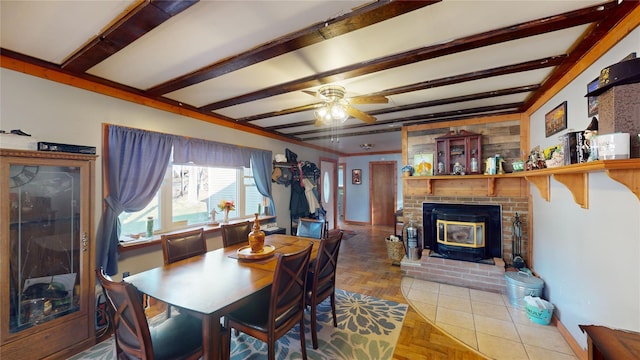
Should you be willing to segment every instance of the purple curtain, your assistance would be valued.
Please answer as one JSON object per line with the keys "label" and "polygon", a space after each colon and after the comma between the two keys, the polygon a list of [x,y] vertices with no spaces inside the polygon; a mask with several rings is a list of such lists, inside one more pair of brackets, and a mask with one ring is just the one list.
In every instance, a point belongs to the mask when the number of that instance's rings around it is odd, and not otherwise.
{"label": "purple curtain", "polygon": [[124,211],[134,212],[142,210],[153,198],[161,186],[170,159],[173,143],[175,136],[142,130],[108,125],[108,172],[104,177],[108,183],[109,195],[105,200],[107,207],[102,216],[102,229],[98,232],[97,251],[98,265],[102,267],[107,274],[113,275],[118,272],[117,248],[119,243],[120,229],[119,215]]}
{"label": "purple curtain", "polygon": [[269,214],[275,216],[276,214],[273,198],[271,191],[272,154],[272,151],[264,151],[254,150],[251,154],[251,165],[252,171],[256,185],[256,187],[260,194],[268,198],[269,200]]}

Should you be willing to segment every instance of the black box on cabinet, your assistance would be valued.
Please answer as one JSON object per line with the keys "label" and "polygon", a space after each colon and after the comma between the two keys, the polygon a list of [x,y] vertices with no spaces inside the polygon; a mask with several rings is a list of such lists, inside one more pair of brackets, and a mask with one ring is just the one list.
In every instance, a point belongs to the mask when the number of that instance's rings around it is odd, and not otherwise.
{"label": "black box on cabinet", "polygon": [[38,151],[64,152],[73,153],[89,154],[94,155],[96,154],[96,147],[88,146],[76,145],[56,143],[44,142],[38,142],[37,147]]}
{"label": "black box on cabinet", "polygon": [[564,159],[564,164],[567,165],[586,162],[588,161],[590,151],[586,140],[584,131],[579,131],[575,132],[570,132],[565,135],[563,139]]}

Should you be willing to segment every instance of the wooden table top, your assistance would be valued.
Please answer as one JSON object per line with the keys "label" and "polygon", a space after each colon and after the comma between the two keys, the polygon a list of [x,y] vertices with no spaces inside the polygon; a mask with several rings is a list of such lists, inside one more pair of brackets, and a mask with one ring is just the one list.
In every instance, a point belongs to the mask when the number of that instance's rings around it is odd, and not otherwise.
{"label": "wooden table top", "polygon": [[[129,276],[125,280],[135,285],[139,291],[168,304],[204,315],[222,315],[232,309],[241,305],[243,299],[271,284],[273,280],[273,274],[277,261],[276,255],[268,259],[258,260],[238,260],[235,255],[237,249],[246,244],[240,244],[235,246],[211,251],[201,256],[197,256],[174,263]],[[274,245],[276,254],[290,253],[301,250],[311,242],[314,244],[311,257],[315,258],[319,245],[320,240],[281,234],[274,234],[265,237],[265,244]]]}

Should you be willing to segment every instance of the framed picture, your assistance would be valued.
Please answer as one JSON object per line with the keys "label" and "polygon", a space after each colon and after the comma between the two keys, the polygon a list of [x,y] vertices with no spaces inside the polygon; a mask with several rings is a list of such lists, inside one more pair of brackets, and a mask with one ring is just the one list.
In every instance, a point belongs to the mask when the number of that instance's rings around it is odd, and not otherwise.
{"label": "framed picture", "polygon": [[434,153],[419,153],[414,155],[414,176],[430,176],[434,174],[433,169],[434,157]]}
{"label": "framed picture", "polygon": [[[598,113],[598,97],[596,96],[589,96],[587,97],[588,105],[588,115],[589,117],[596,116]],[[600,79],[596,78],[587,85],[587,93],[588,93],[597,89],[598,88],[599,80]]]}
{"label": "framed picture", "polygon": [[565,101],[559,105],[545,115],[545,128],[546,138],[561,131],[567,128],[567,102]]}
{"label": "framed picture", "polygon": [[362,170],[360,169],[353,169],[352,172],[352,184],[359,185],[360,185],[362,180],[361,178],[362,174]]}

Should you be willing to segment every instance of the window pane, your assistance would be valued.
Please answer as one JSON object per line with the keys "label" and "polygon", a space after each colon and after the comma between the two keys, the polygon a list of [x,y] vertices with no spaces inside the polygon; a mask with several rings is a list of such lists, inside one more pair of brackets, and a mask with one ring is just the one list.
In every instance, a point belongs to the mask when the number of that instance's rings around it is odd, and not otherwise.
{"label": "window pane", "polygon": [[146,227],[147,217],[152,216],[154,219],[154,231],[159,230],[161,227],[158,193],[153,199],[143,210],[133,213],[123,212],[119,217],[121,224],[121,236],[126,236],[132,234],[141,234],[142,237],[146,236]]}
{"label": "window pane", "polygon": [[[215,209],[218,214],[216,218],[219,222],[223,217],[223,212],[218,206],[221,201],[234,201],[236,209],[229,212],[229,219],[251,216],[259,210],[258,206],[264,204],[264,198],[258,191],[250,168],[243,169],[227,168],[213,168],[188,165],[172,165],[167,172],[166,185],[161,188],[152,201],[145,209],[135,213],[124,213],[119,216],[122,228],[121,236],[124,240],[129,234],[140,234],[144,237],[146,233],[146,221],[148,216],[154,216],[154,232],[163,232],[211,222],[211,211]],[[259,211],[263,212],[262,205]]]}
{"label": "window pane", "polygon": [[[185,221],[189,224],[203,223],[209,220],[211,210],[221,211],[216,206],[222,200],[230,200],[237,201],[236,169],[214,168],[180,165],[173,165],[173,182],[172,219],[173,223]],[[229,213],[230,218],[237,217],[237,209]]]}

